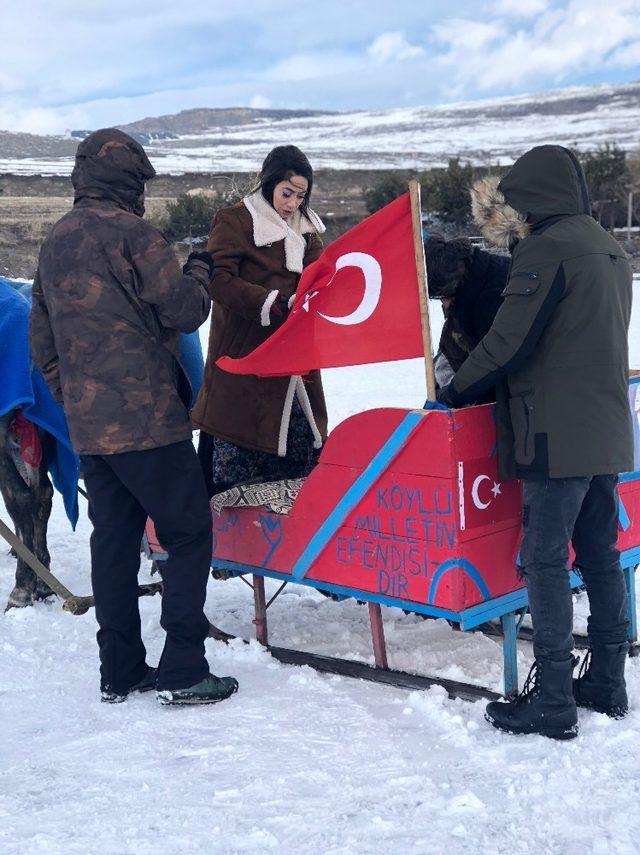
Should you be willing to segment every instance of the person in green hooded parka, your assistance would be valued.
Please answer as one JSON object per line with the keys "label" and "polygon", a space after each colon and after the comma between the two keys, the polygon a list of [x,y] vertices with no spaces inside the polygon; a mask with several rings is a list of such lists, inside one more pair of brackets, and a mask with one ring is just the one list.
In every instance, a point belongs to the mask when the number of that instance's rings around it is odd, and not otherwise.
{"label": "person in green hooded parka", "polygon": [[[633,468],[633,438],[628,396],[628,331],[632,299],[632,271],[621,246],[591,218],[588,191],[581,166],[572,152],[559,145],[536,146],[518,159],[503,179],[481,179],[471,192],[474,217],[486,238],[512,251],[512,265],[502,304],[490,329],[437,398],[449,407],[475,401],[486,388],[497,387],[498,450],[502,477],[517,477],[523,480],[523,535],[519,563],[527,587],[534,632],[535,664],[518,700],[488,704],[487,718],[494,726],[510,732],[536,732],[563,739],[577,735],[577,704],[620,718],[629,707],[623,673],[628,650],[626,589],[616,546],[618,522],[617,475]],[[576,553],[575,564],[585,581],[591,608],[588,629],[591,648],[578,678],[573,680],[572,598],[567,568],[569,540]]]}

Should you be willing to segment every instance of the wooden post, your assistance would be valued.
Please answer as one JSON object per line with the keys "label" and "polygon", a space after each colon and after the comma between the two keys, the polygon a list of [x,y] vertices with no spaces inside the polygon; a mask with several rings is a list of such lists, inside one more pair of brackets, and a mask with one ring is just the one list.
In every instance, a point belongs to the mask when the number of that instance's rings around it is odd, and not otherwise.
{"label": "wooden post", "polygon": [[62,598],[65,602],[74,596],[51,572],[22,542],[6,524],[0,518],[0,535],[26,564],[32,569],[35,574],[51,588],[54,593]]}
{"label": "wooden post", "polygon": [[266,647],[268,646],[267,612],[266,605],[265,586],[264,577],[253,574],[254,606],[255,615],[254,620],[256,638],[259,643]]}
{"label": "wooden post", "polygon": [[427,392],[427,398],[432,401],[436,401],[436,386],[429,314],[428,290],[421,217],[420,183],[413,179],[409,184],[412,218],[415,260],[418,282],[421,321]]}
{"label": "wooden post", "polygon": [[377,668],[388,669],[388,664],[383,622],[381,612],[381,606],[377,603],[369,602],[368,606],[374,654],[375,664]]}

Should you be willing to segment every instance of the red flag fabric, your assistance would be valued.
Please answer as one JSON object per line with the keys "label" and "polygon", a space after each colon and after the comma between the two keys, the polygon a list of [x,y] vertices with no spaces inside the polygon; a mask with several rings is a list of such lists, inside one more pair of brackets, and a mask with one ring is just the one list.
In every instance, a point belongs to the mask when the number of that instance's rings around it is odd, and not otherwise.
{"label": "red flag fabric", "polygon": [[328,246],[317,261],[305,269],[301,277],[291,311],[285,322],[261,345],[245,357],[238,359],[223,357],[216,362],[218,366],[231,373],[264,376],[301,375],[318,368],[336,367],[412,358],[423,355],[417,272],[415,262],[410,199],[408,192],[363,221]]}
{"label": "red flag fabric", "polygon": [[512,518],[521,505],[520,482],[514,480],[504,481],[499,478],[497,457],[495,456],[469,460],[459,463],[459,487],[461,503],[461,528],[468,530],[501,522]]}

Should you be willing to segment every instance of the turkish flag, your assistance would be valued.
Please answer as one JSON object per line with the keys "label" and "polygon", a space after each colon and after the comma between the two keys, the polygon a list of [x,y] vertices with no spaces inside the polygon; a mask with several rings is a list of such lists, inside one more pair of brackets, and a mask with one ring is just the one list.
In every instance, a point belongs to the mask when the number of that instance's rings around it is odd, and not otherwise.
{"label": "turkish flag", "polygon": [[521,514],[521,486],[519,480],[502,481],[498,474],[497,457],[461,461],[458,465],[460,493],[462,497],[461,509],[461,530],[470,529],[498,523],[515,518],[519,518]]}
{"label": "turkish flag", "polygon": [[245,357],[238,359],[223,357],[216,364],[230,373],[266,376],[303,375],[314,369],[414,358],[423,355],[418,283],[414,250],[410,196],[406,193],[353,228],[328,246],[317,261],[304,270],[297,289],[294,303],[287,319],[266,341]]}

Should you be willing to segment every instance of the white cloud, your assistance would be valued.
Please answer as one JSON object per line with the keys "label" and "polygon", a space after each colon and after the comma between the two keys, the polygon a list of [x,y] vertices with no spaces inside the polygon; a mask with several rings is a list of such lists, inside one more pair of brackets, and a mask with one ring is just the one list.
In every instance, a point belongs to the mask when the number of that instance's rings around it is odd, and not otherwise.
{"label": "white cloud", "polygon": [[[57,135],[66,130],[81,129],[91,129],[96,127],[95,116],[94,112],[85,105],[56,108],[39,107],[25,108],[4,104],[0,104],[0,128],[28,133]],[[102,122],[103,125],[111,122]]]}
{"label": "white cloud", "polygon": [[413,59],[424,55],[424,49],[419,46],[411,45],[401,32],[385,32],[378,36],[368,48],[367,53],[376,63],[386,63],[394,61],[401,61]]}
{"label": "white cloud", "polygon": [[549,6],[549,0],[496,0],[491,7],[491,12],[499,16],[504,15],[523,18],[531,18],[547,10]]}
{"label": "white cloud", "polygon": [[408,0],[326,0],[319,6],[307,0],[293,4],[288,0],[193,0],[185,5],[165,0],[97,0],[80,8],[71,0],[0,0],[2,37],[0,65],[0,128],[57,133],[69,128],[92,128],[190,108],[252,105],[295,108],[370,109],[445,101],[544,89],[551,86],[615,78],[640,78],[640,0],[617,0],[613,5],[594,0],[444,0],[424,3]]}
{"label": "white cloud", "polygon": [[461,19],[437,25],[433,28],[434,39],[446,49],[435,61],[440,70],[447,73],[450,84],[450,93],[458,95],[462,92],[512,91],[518,88],[541,88],[548,83],[559,84],[578,74],[592,74],[607,69],[632,67],[640,62],[634,48],[640,39],[640,0],[622,0],[607,8],[605,22],[601,0],[572,0],[561,8],[551,9],[537,16],[530,27],[510,31],[505,22],[496,20],[481,24],[475,20]]}
{"label": "white cloud", "polygon": [[292,54],[264,71],[260,75],[266,79],[278,81],[284,83],[295,81],[318,79],[337,74],[350,74],[362,66],[362,60],[357,56],[333,51]]}
{"label": "white cloud", "polygon": [[271,107],[272,103],[270,99],[261,94],[256,94],[250,99],[249,106],[254,109],[267,109]]}
{"label": "white cloud", "polygon": [[[433,33],[436,40],[446,45],[449,55],[462,61],[465,54],[472,56],[479,51],[483,51],[495,42],[507,38],[508,32],[506,26],[499,22],[483,22],[460,19],[450,19],[433,27]],[[492,54],[483,54],[488,64],[492,61]]]}
{"label": "white cloud", "polygon": [[640,65],[640,37],[615,50],[610,59],[611,63],[619,67],[634,67]]}

